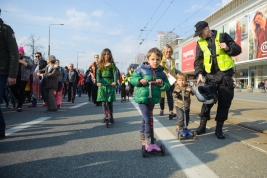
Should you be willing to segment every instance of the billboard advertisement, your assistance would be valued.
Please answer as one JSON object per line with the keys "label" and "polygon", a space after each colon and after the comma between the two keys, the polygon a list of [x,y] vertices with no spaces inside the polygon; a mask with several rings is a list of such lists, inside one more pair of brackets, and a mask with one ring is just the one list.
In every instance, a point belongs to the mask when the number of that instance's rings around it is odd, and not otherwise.
{"label": "billboard advertisement", "polygon": [[231,22],[228,24],[229,34],[234,40],[241,48],[242,50],[241,54],[232,58],[234,59],[236,63],[249,60],[248,59],[248,19],[247,15]]}
{"label": "billboard advertisement", "polygon": [[267,5],[264,6],[252,12],[248,15],[249,19],[250,26],[249,27],[249,58],[250,60],[255,59],[267,58],[267,18],[266,20],[267,14]]}
{"label": "billboard advertisement", "polygon": [[182,47],[182,72],[185,72],[194,71],[194,63],[196,55],[196,41],[194,41]]}

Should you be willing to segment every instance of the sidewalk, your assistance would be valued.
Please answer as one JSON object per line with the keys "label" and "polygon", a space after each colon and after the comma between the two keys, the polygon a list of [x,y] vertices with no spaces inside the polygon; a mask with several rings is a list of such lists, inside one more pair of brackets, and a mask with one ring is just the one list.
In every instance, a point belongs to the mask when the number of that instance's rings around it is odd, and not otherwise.
{"label": "sidewalk", "polygon": [[[247,128],[252,130],[266,134],[267,134],[267,103],[262,102],[250,101],[243,100],[239,99],[234,99],[230,108],[227,122]],[[192,97],[191,111],[192,115],[193,113],[197,115],[200,112],[202,104],[201,102],[197,101],[196,97]],[[215,118],[216,111],[217,109],[217,105],[214,105],[211,111],[211,119]]]}

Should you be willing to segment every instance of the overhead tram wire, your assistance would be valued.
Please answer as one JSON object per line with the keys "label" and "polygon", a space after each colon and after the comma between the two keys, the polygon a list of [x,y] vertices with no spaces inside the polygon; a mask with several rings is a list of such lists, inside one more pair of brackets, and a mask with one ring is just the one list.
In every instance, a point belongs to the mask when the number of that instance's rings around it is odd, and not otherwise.
{"label": "overhead tram wire", "polygon": [[146,39],[147,37],[151,32],[160,20],[170,7],[174,1],[175,0],[172,0],[168,7],[166,9],[157,21],[146,36],[142,41],[143,42],[140,42],[136,49],[135,49],[133,53],[131,53],[131,55],[134,54],[134,53],[141,45]]}
{"label": "overhead tram wire", "polygon": [[214,0],[209,1],[207,4],[206,4],[193,14],[184,21],[178,25],[174,28],[173,28],[172,32],[173,31],[184,23],[192,17],[199,12],[205,7],[213,1]]}
{"label": "overhead tram wire", "polygon": [[[133,50],[135,45],[136,45],[136,42],[137,44],[139,39],[142,35],[143,31],[146,31],[144,30],[148,27],[147,26],[149,23],[151,21],[158,10],[160,6],[161,6],[164,1],[165,0],[162,0],[158,7],[157,8],[154,12],[153,14],[144,27],[141,31],[141,32],[137,40],[134,44],[131,50],[132,51]],[[132,53],[132,52],[128,55],[130,56]],[[128,56],[126,59],[129,58]]]}
{"label": "overhead tram wire", "polygon": [[[47,17],[45,18],[50,17],[52,16],[45,16],[33,14],[24,13],[20,12],[10,11],[6,10],[2,10],[2,12],[12,13],[16,13],[30,16]],[[140,31],[138,30],[140,30],[139,26],[138,28],[134,28],[126,27],[116,26],[105,24],[100,24],[100,25],[113,27],[120,28],[131,29]],[[78,22],[84,23],[87,21],[75,21]],[[55,19],[57,19],[56,17]]]}
{"label": "overhead tram wire", "polygon": [[104,0],[103,1],[117,12],[125,18],[130,22],[140,29],[140,27],[133,22],[124,15],[111,5],[107,2]]}

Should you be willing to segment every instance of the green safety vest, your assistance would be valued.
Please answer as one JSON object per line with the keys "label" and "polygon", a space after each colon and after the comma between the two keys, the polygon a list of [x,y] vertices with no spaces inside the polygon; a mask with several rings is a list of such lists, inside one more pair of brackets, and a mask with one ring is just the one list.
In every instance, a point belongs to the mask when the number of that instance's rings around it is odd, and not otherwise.
{"label": "green safety vest", "polygon": [[[226,53],[223,49],[220,48],[220,43],[219,39],[220,37],[220,33],[218,32],[216,36],[215,42],[216,50],[216,57],[218,66],[221,71],[226,71],[230,69],[235,65],[233,60],[232,57],[227,54]],[[210,50],[208,47],[208,43],[207,41],[200,38],[198,41],[198,43],[200,47],[203,52],[204,58],[204,62],[203,62],[205,70],[207,73],[211,73],[212,60],[211,57],[212,55]]]}

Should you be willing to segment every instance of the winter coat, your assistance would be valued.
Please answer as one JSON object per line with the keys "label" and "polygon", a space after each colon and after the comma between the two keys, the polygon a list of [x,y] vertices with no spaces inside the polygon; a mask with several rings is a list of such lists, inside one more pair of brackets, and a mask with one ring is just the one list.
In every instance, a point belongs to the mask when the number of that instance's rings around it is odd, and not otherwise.
{"label": "winter coat", "polygon": [[185,91],[184,94],[184,104],[186,108],[186,109],[190,109],[191,100],[190,95],[194,95],[194,93],[192,87],[191,87],[187,85],[184,87],[178,86],[178,85],[177,83],[175,87],[172,95],[175,100],[175,106],[180,107],[178,108],[182,108],[183,105],[182,92],[180,92],[178,93],[174,91],[178,89],[181,91],[184,90],[191,89],[191,92]]}
{"label": "winter coat", "polygon": [[[141,79],[145,79],[149,81],[152,81],[153,77],[153,72],[151,69],[150,65],[143,63],[140,68],[136,69],[136,70],[131,76],[131,78],[130,83],[136,87],[136,90],[134,94],[134,100],[136,103],[143,104],[149,104],[149,98],[148,100],[149,93],[149,89],[148,84],[146,85],[139,85],[138,83]],[[161,91],[165,91],[169,89],[170,88],[170,84],[165,73],[163,71],[163,67],[161,66],[157,67],[159,68],[154,69],[155,73],[154,80],[159,79],[161,79],[163,82],[163,86],[156,85],[152,85],[152,103],[155,104],[159,103],[161,94]]]}
{"label": "winter coat", "polygon": [[78,85],[81,86],[82,86],[84,81],[83,75],[81,73],[79,74]]}
{"label": "winter coat", "polygon": [[59,68],[59,66],[55,64],[54,65],[53,64],[48,72],[49,66],[48,64],[44,69],[40,70],[40,74],[41,73],[45,74],[43,75],[44,79],[42,80],[45,80],[45,85],[46,89],[57,89],[58,85]]}
{"label": "winter coat", "polygon": [[20,72],[21,80],[23,81],[27,81],[31,78],[30,77],[34,63],[32,59],[30,57],[26,56],[24,56],[22,60],[27,63],[27,66],[25,66],[22,64],[20,65],[21,69],[21,74]]}

